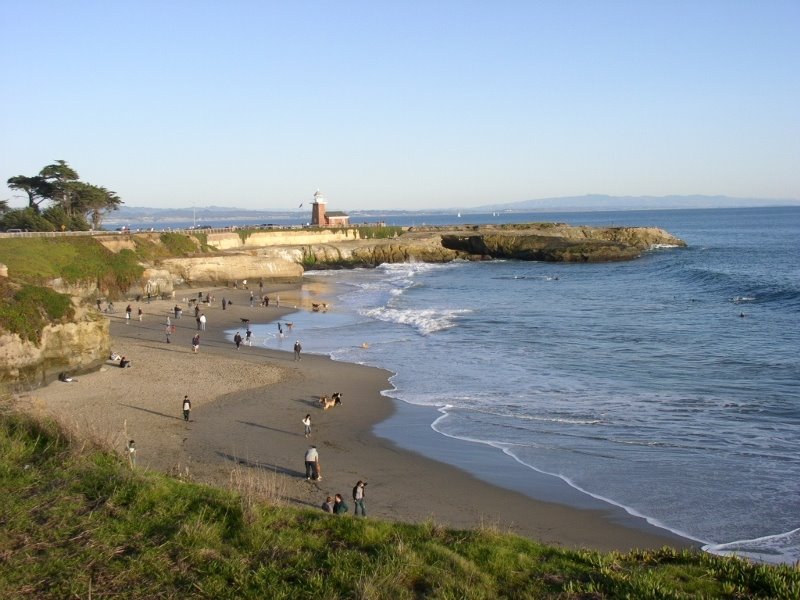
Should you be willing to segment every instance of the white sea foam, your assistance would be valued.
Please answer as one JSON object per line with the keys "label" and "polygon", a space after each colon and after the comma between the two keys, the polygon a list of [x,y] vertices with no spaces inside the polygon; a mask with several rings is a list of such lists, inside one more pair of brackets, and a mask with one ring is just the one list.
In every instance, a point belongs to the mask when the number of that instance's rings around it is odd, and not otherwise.
{"label": "white sea foam", "polygon": [[703,550],[722,556],[736,556],[748,558],[762,562],[777,564],[786,563],[790,564],[796,561],[796,557],[800,555],[800,527],[789,532],[747,540],[743,540],[720,544],[710,544],[703,546]]}
{"label": "white sea foam", "polygon": [[457,316],[471,312],[465,309],[455,309],[449,310],[443,309],[407,310],[384,307],[379,307],[361,312],[364,316],[381,321],[390,322],[411,326],[424,335],[429,335],[437,331],[455,327]]}
{"label": "white sea foam", "polygon": [[[703,540],[693,536],[686,532],[668,526],[659,520],[640,512],[613,499],[590,491],[577,484],[569,477],[559,473],[550,472],[537,467],[522,460],[513,452],[514,447],[520,444],[500,443],[469,436],[458,436],[452,435],[442,430],[438,425],[449,416],[448,410],[452,408],[449,404],[438,408],[442,414],[430,425],[432,429],[443,436],[470,442],[482,444],[498,449],[518,463],[539,473],[560,479],[571,487],[588,496],[623,510],[632,516],[646,520],[649,524],[677,535],[703,544],[708,544],[708,540]],[[536,446],[535,442],[525,446]]]}

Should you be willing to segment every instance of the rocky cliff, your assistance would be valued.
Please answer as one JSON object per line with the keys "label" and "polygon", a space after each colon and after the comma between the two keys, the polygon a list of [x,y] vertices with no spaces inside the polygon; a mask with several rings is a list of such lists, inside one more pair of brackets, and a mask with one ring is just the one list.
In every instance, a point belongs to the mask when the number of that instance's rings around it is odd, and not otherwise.
{"label": "rocky cliff", "polygon": [[0,331],[0,382],[15,385],[37,386],[54,379],[62,372],[74,373],[90,369],[104,362],[110,354],[109,321],[90,309],[79,307],[72,322],[47,326],[43,328],[39,345],[21,339],[19,335]]}
{"label": "rocky cliff", "polygon": [[612,228],[575,227],[558,224],[533,224],[521,228],[497,227],[488,226],[474,230],[443,234],[440,239],[443,247],[475,257],[560,262],[603,262],[629,260],[637,257],[644,251],[657,246],[685,246],[684,242],[661,229],[624,227]]}
{"label": "rocky cliff", "polygon": [[[183,285],[222,284],[244,279],[289,282],[299,281],[307,268],[340,268],[410,261],[431,262],[447,262],[456,259],[482,260],[494,258],[576,262],[629,260],[655,245],[681,246],[685,243],[660,229],[630,227],[608,228],[581,227],[550,223],[535,223],[518,225],[484,225],[461,228],[445,227],[411,228],[396,237],[363,239],[359,228],[338,229],[219,232],[206,234],[206,248],[213,248],[217,252],[197,252],[193,255],[155,260],[147,264],[140,283],[130,290],[133,294],[168,293]],[[109,236],[101,240],[106,247],[115,251],[135,248],[132,235],[118,238]],[[157,242],[158,234],[145,233],[150,242]]]}

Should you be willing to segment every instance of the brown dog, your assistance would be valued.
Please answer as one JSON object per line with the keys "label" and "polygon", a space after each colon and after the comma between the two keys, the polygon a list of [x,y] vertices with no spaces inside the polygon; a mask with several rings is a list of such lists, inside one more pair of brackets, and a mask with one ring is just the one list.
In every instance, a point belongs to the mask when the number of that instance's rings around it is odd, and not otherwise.
{"label": "brown dog", "polygon": [[335,406],[335,400],[325,395],[319,397],[319,402],[322,406],[323,410],[327,410]]}

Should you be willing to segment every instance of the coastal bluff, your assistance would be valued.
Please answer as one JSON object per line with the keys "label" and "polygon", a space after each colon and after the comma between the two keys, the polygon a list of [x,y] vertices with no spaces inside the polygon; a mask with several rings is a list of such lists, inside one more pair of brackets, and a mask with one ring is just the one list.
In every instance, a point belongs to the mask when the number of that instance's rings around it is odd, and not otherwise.
{"label": "coastal bluff", "polygon": [[623,227],[601,228],[543,223],[522,227],[484,227],[472,232],[447,233],[442,235],[442,245],[446,248],[479,257],[551,262],[605,262],[635,259],[644,251],[658,247],[685,247],[686,243],[657,227]]}
{"label": "coastal bluff", "polygon": [[103,364],[109,356],[110,348],[109,321],[88,307],[78,307],[70,322],[48,324],[42,328],[38,343],[23,338],[19,335],[0,330],[0,383],[37,387],[53,379],[61,372],[71,373],[93,369]]}
{"label": "coastal bluff", "polygon": [[[204,234],[205,251],[168,258],[144,265],[145,272],[141,282],[132,292],[141,293],[151,290],[168,291],[185,285],[224,284],[239,280],[265,280],[279,282],[299,282],[305,270],[365,267],[373,267],[381,264],[413,261],[439,263],[461,260],[515,259],[554,262],[608,262],[634,259],[653,247],[684,247],[686,243],[662,229],[654,227],[592,227],[550,223],[533,223],[516,225],[472,225],[457,227],[413,227],[395,228],[393,235],[382,237],[369,236],[370,229],[356,227],[337,229],[254,231],[223,231]],[[132,237],[147,236],[157,240],[158,234],[143,233],[120,236],[101,236],[97,239],[113,251],[134,246]]]}

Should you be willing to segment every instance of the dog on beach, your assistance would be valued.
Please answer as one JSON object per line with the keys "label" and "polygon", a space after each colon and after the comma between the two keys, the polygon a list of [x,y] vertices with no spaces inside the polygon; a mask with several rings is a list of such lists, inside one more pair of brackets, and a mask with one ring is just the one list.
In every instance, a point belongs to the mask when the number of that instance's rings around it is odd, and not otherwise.
{"label": "dog on beach", "polygon": [[340,392],[336,392],[331,396],[323,395],[319,397],[319,402],[322,406],[323,410],[327,410],[334,407],[342,404],[341,397],[342,399],[342,395]]}
{"label": "dog on beach", "polygon": [[335,405],[335,400],[327,395],[323,395],[319,397],[319,402],[324,410],[328,410],[329,408],[333,408]]}

